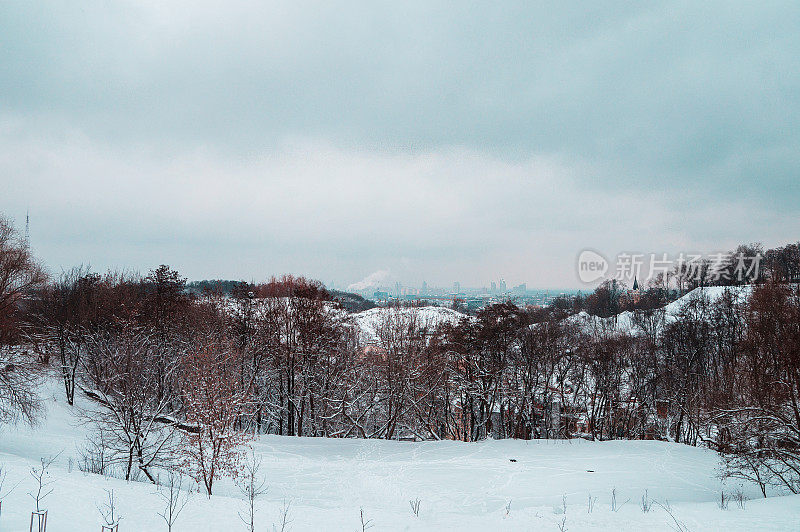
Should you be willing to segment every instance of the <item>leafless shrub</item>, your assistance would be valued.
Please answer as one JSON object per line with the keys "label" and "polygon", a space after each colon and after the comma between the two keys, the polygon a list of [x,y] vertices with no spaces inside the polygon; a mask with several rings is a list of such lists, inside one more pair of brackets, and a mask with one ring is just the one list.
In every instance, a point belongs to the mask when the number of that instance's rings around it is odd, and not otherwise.
{"label": "leafless shrub", "polygon": [[41,411],[41,401],[37,392],[41,379],[41,370],[38,363],[29,356],[15,348],[0,345],[0,422],[7,423],[22,420],[33,425]]}
{"label": "leafless shrub", "polygon": [[671,526],[676,532],[691,532],[691,530],[682,522],[676,518],[668,501],[666,501],[665,504],[654,502],[668,513],[673,522]]}
{"label": "leafless shrub", "polygon": [[717,503],[718,507],[723,510],[727,510],[729,505],[729,501],[730,497],[726,494],[724,490],[723,489],[720,493],[720,498]]}
{"label": "leafless shrub", "polygon": [[54,482],[50,476],[49,472],[49,468],[60,453],[48,459],[40,458],[40,466],[31,468],[30,473],[31,477],[36,481],[37,488],[35,493],[29,491],[29,495],[35,502],[37,512],[42,511],[41,505],[46,497],[50,495],[53,491],[51,487]]}
{"label": "leafless shrub", "polygon": [[109,468],[109,465],[106,456],[106,449],[102,442],[102,437],[98,439],[89,438],[83,447],[78,449],[78,466],[79,470],[85,473],[97,474],[106,476]]}
{"label": "leafless shrub", "polygon": [[14,491],[21,481],[16,484],[6,491],[4,491],[5,485],[7,478],[7,471],[0,464],[0,513],[2,510],[2,503],[4,498],[9,495]]}
{"label": "leafless shrub", "polygon": [[652,509],[653,501],[649,498],[648,494],[648,490],[645,490],[645,492],[642,496],[641,501],[641,508],[643,513],[647,513]]}
{"label": "leafless shrub", "polygon": [[767,486],[772,484],[771,480],[773,476],[767,464],[754,453],[749,453],[743,452],[736,454],[734,453],[722,455],[723,463],[724,468],[720,476],[723,478],[734,478],[752,482],[758,485],[763,497],[767,498]]}
{"label": "leafless shrub", "polygon": [[[411,500],[409,502],[412,511],[416,517],[419,517],[419,513],[421,500],[418,498]],[[507,515],[508,514],[508,510],[506,514]]]}
{"label": "leafless shrub", "polygon": [[618,503],[617,498],[617,492],[616,488],[612,489],[611,507],[612,511],[616,512],[623,506],[628,502],[631,500],[629,499],[628,499],[620,504]]}
{"label": "leafless shrub", "polygon": [[366,519],[365,517],[363,508],[361,508],[360,511],[360,518],[361,528],[362,532],[364,532],[374,526],[371,519]]}
{"label": "leafless shrub", "polygon": [[107,498],[103,504],[97,506],[98,510],[105,525],[105,528],[112,529],[116,529],[122,517],[116,513],[116,502],[113,489],[111,490],[106,490]]}
{"label": "leafless shrub", "polygon": [[740,486],[734,492],[731,498],[735,501],[737,505],[740,509],[744,509],[746,504],[747,498]]}
{"label": "leafless shrub", "polygon": [[164,506],[163,511],[158,513],[166,523],[168,532],[171,532],[174,524],[177,520],[181,512],[189,501],[190,493],[188,490],[184,496],[182,491],[183,481],[182,477],[177,472],[169,471],[166,485],[159,485],[158,490],[158,494],[162,501]]}
{"label": "leafless shrub", "polygon": [[256,510],[255,503],[258,497],[264,494],[267,490],[265,478],[260,474],[261,460],[253,451],[244,465],[244,473],[241,480],[237,482],[240,490],[244,496],[247,507],[244,512],[240,511],[239,516],[242,521],[248,528],[251,532],[255,532],[255,518]]}
{"label": "leafless shrub", "polygon": [[279,517],[280,528],[273,524],[273,532],[286,532],[288,529],[288,525],[293,521],[288,518],[291,505],[291,501],[284,500],[282,506]]}

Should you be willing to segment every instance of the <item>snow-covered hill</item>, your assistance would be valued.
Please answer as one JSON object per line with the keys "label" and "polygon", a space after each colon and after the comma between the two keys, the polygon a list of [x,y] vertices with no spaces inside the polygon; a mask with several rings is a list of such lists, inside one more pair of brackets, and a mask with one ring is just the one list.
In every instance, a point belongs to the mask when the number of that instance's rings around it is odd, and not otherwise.
{"label": "snow-covered hill", "polygon": [[[433,306],[415,308],[385,308],[379,307],[353,314],[349,317],[360,331],[362,340],[368,343],[377,341],[376,329],[387,312],[398,312],[406,317],[413,312],[418,313],[420,322],[431,327],[444,323],[454,324],[465,318],[474,319],[467,315],[448,308]],[[663,316],[663,322],[654,326],[659,327],[671,322],[687,307],[701,299],[712,304],[729,291],[740,302],[745,301],[753,291],[751,285],[742,287],[715,287],[697,288],[665,306],[662,314],[656,313],[653,319],[654,323]],[[584,311],[566,318],[588,332],[600,330],[639,335],[644,331],[636,322],[634,312],[626,311],[612,317],[604,318],[593,316]]]}
{"label": "snow-covered hill", "polygon": [[[665,509],[656,505],[647,514],[641,510],[642,494],[663,504],[689,531],[797,530],[800,522],[800,496],[773,496],[764,500],[753,485],[741,488],[750,499],[742,510],[732,501],[727,511],[716,506],[721,490],[734,491],[738,483],[722,484],[717,475],[718,460],[714,452],[678,444],[653,441],[561,441],[407,442],[267,436],[259,438],[251,447],[262,459],[269,491],[257,504],[257,527],[266,531],[279,522],[284,501],[291,501],[289,530],[361,530],[360,513],[378,530],[557,530],[564,518],[562,502],[566,501],[566,530],[675,530],[675,522]],[[3,500],[0,530],[28,530],[32,502],[27,493],[35,487],[29,472],[41,457],[61,453],[51,469],[53,493],[44,501],[49,513],[47,532],[100,531],[98,506],[113,488],[122,517],[120,532],[141,532],[167,530],[158,513],[164,509],[154,486],[83,473],[77,469],[78,448],[88,432],[65,403],[56,379],[46,387],[47,417],[38,428],[4,427],[0,437],[0,463],[8,475],[4,486],[17,488]],[[232,481],[220,482],[211,498],[195,493],[175,526],[174,532],[232,532],[245,529],[237,514],[245,504]],[[419,517],[413,514],[408,501],[420,499]],[[611,510],[612,489],[621,508]],[[589,497],[597,497],[592,512],[588,511]]]}
{"label": "snow-covered hill", "polygon": [[[688,306],[702,298],[712,304],[729,291],[738,301],[745,301],[753,291],[751,285],[742,287],[716,287],[696,288],[678,299],[670,303],[663,308],[663,323],[657,323],[659,315],[654,316],[653,322],[656,327],[670,323]],[[612,331],[620,333],[640,334],[644,331],[636,322],[634,312],[626,311],[612,317],[604,318],[593,316],[584,311],[567,318],[588,332],[596,330]]]}
{"label": "snow-covered hill", "polygon": [[410,308],[379,307],[351,315],[351,318],[358,328],[365,343],[376,342],[377,338],[376,330],[387,313],[397,313],[406,319],[413,313],[417,314],[420,325],[432,328],[444,323],[456,324],[461,320],[469,316],[451,309],[435,306],[426,306]]}

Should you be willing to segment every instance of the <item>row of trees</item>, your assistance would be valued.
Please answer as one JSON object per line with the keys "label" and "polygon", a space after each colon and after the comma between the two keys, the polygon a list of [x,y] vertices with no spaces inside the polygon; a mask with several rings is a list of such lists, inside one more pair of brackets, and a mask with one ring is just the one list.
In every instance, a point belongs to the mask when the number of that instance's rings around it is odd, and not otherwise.
{"label": "row of trees", "polygon": [[[510,302],[493,305],[453,323],[433,322],[424,308],[383,308],[369,324],[356,323],[319,283],[289,276],[259,285],[239,283],[222,292],[207,286],[201,295],[186,290],[185,278],[164,265],[143,277],[95,274],[79,267],[48,283],[24,246],[10,231],[0,250],[10,273],[0,278],[3,339],[0,373],[0,414],[36,418],[36,376],[48,367],[57,372],[70,405],[80,393],[92,400],[84,419],[94,427],[96,455],[86,461],[119,468],[124,478],[153,478],[160,468],[181,468],[211,492],[216,477],[237,471],[243,443],[255,434],[401,439],[566,438],[663,438],[694,445],[703,443],[726,454],[731,473],[800,491],[800,295],[788,276],[758,286],[731,289],[712,299],[705,291],[689,299],[677,315],[666,315],[662,302],[632,306],[630,314],[587,319],[576,302],[561,301],[545,309],[522,309]],[[611,299],[607,284],[592,297]]]}
{"label": "row of trees", "polygon": [[[648,282],[646,287],[640,286],[634,295],[625,283],[614,279],[604,282],[590,295],[574,297],[563,297],[553,303],[556,307],[578,311],[583,310],[593,315],[608,317],[630,310],[658,308],[694,289],[714,286],[733,287],[773,282],[782,283],[800,283],[800,242],[784,246],[766,250],[759,244],[740,245],[733,251],[711,255],[714,260],[697,255],[680,256],[674,260],[674,266],[671,270],[657,273]],[[651,256],[657,264],[659,257]],[[629,275],[635,275],[632,267]]]}

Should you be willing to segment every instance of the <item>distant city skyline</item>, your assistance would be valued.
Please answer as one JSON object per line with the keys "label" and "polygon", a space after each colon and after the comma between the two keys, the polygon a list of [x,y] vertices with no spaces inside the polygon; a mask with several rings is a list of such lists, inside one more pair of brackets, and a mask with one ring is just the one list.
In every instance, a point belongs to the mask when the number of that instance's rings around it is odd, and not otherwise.
{"label": "distant city skyline", "polygon": [[346,287],[340,286],[333,282],[324,283],[328,288],[345,291],[351,291],[364,295],[370,295],[377,290],[393,296],[415,296],[423,299],[426,295],[498,295],[569,291],[569,292],[590,291],[594,287],[585,287],[576,289],[564,287],[528,287],[527,283],[521,283],[512,287],[502,286],[502,289],[494,282],[477,286],[466,286],[457,281],[439,286],[430,284],[424,281],[420,284],[410,283],[403,283],[398,281],[392,285],[385,283],[378,283],[374,285],[355,288],[351,285]]}

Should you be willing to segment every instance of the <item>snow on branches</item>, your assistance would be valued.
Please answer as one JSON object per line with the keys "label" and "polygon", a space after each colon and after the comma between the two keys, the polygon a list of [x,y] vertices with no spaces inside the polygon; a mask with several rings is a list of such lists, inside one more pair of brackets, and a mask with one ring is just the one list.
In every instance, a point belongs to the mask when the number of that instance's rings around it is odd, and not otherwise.
{"label": "snow on branches", "polygon": [[185,432],[183,436],[185,443],[182,448],[180,462],[182,469],[198,483],[202,483],[208,495],[212,494],[214,481],[221,476],[237,477],[240,461],[244,454],[244,447],[252,436],[234,429],[236,421],[249,410],[250,382],[243,382],[239,370],[240,364],[235,352],[220,344],[205,343],[186,353],[181,360],[181,391],[186,421],[194,430]]}

